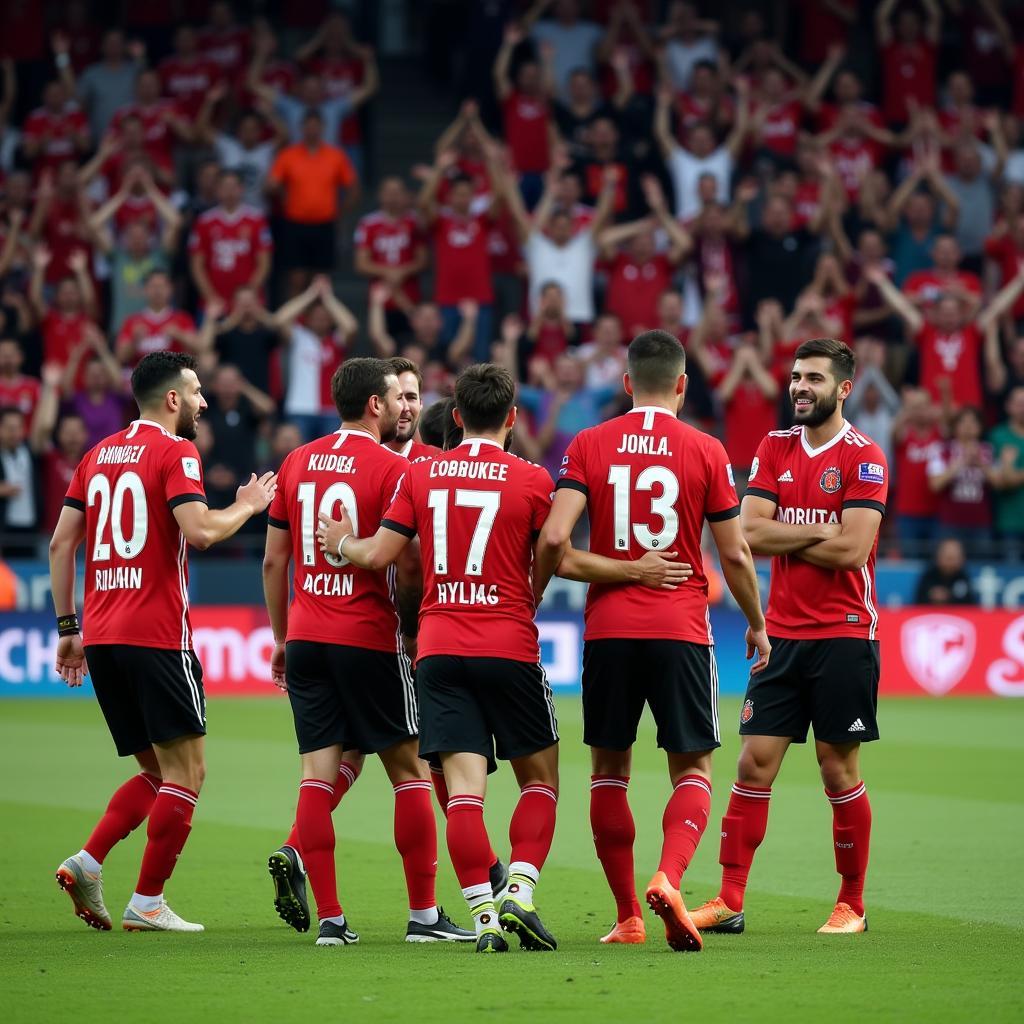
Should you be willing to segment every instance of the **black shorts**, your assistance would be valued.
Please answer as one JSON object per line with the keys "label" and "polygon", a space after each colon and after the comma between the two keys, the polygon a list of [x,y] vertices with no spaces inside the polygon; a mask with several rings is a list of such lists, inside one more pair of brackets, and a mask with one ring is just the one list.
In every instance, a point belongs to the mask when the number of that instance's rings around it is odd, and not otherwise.
{"label": "black shorts", "polygon": [[336,745],[366,753],[378,752],[417,735],[418,727],[417,703],[411,668],[406,655],[333,644],[296,640],[286,643],[286,677],[300,754]]}
{"label": "black shorts", "polygon": [[809,726],[813,725],[815,740],[833,744],[873,741],[879,738],[877,723],[877,698],[880,673],[879,642],[851,637],[813,640],[770,639],[772,651],[767,669],[749,679],[740,717],[740,734],[788,737],[801,744],[806,741]]}
{"label": "black shorts", "polygon": [[623,638],[587,640],[584,644],[582,685],[583,691],[584,743],[592,747],[624,751],[633,745],[645,703],[649,705],[657,727],[657,745],[670,753],[691,753],[720,747],[718,712],[718,676],[713,647],[679,640]]}
{"label": "black shorts", "polygon": [[419,659],[416,680],[421,712],[420,735],[420,757],[433,760],[441,753],[469,752],[488,758],[489,770],[494,770],[494,758],[509,760],[526,756],[547,748],[558,741],[557,724],[551,689],[541,665],[500,658],[470,658],[446,655],[433,655]]}
{"label": "black shorts", "polygon": [[86,646],[85,653],[94,690],[119,756],[128,756],[147,750],[155,743],[165,743],[188,735],[206,735],[206,712],[201,666],[194,651],[152,648],[139,646],[102,644]]}
{"label": "black shorts", "polygon": [[327,272],[333,271],[337,261],[335,223],[331,221],[311,224],[283,220],[281,229],[282,239],[280,262],[284,269],[304,269]]}

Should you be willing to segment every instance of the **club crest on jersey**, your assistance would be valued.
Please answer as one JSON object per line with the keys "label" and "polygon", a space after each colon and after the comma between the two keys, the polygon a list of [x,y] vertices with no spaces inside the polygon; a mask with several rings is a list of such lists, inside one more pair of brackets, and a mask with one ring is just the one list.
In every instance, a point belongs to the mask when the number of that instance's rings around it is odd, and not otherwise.
{"label": "club crest on jersey", "polygon": [[750,722],[753,716],[753,701],[747,698],[742,706],[740,718],[742,724],[746,724]]}
{"label": "club crest on jersey", "polygon": [[820,479],[820,488],[827,493],[834,493],[840,490],[842,485],[842,479],[840,469],[834,466],[830,466],[824,471]]}
{"label": "club crest on jersey", "polygon": [[880,484],[884,483],[885,475],[884,466],[876,463],[860,463],[858,470],[858,478],[860,481]]}
{"label": "club crest on jersey", "polygon": [[192,457],[182,457],[182,471],[187,478],[197,481],[201,479],[199,460]]}

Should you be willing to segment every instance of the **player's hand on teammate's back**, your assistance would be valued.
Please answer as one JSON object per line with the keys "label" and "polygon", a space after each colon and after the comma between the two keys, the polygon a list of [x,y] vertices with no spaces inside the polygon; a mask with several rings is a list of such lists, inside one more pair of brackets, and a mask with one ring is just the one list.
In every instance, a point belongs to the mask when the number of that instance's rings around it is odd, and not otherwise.
{"label": "player's hand on teammate's back", "polygon": [[254,515],[261,513],[268,508],[274,496],[277,486],[277,475],[271,472],[267,472],[258,478],[255,473],[251,474],[249,481],[238,488],[236,494],[236,501],[249,507]]}
{"label": "player's hand on teammate's back", "polygon": [[56,672],[68,686],[73,688],[82,686],[84,676],[89,675],[81,636],[76,634],[62,637],[58,639],[55,667]]}
{"label": "player's hand on teammate's back", "polygon": [[283,691],[287,692],[287,683],[285,671],[285,662],[286,649],[284,643],[275,643],[270,663],[272,680],[273,684]]}
{"label": "player's hand on teammate's back", "polygon": [[678,557],[678,553],[669,551],[650,551],[633,563],[637,574],[636,582],[648,588],[674,590],[694,573],[690,563],[683,563],[672,561]]}
{"label": "player's hand on teammate's back", "polygon": [[322,513],[318,514],[318,526],[316,535],[321,551],[326,553],[337,554],[339,544],[346,536],[355,532],[347,510],[342,504],[339,509],[341,513],[339,520],[334,520]]}
{"label": "player's hand on teammate's back", "polygon": [[751,668],[751,675],[757,674],[767,667],[771,651],[771,646],[765,629],[754,631],[748,626],[745,636],[745,641],[747,646],[746,657],[748,661],[757,654],[757,659]]}

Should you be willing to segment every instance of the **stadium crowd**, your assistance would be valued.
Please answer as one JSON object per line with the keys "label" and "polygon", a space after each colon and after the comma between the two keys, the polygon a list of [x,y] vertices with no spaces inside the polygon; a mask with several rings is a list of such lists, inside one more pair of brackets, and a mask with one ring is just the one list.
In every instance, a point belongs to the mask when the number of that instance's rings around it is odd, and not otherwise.
{"label": "stadium crowd", "polygon": [[[431,153],[402,177],[375,177],[364,141],[381,75],[373,48],[356,39],[349,16],[335,9],[307,31],[299,23],[317,3],[290,5],[279,20],[250,16],[222,1],[194,5],[190,22],[157,5],[104,29],[87,2],[53,5],[18,3],[6,14],[0,75],[0,519],[4,556],[31,555],[56,521],[71,473],[86,449],[131,419],[127,377],[145,353],[166,348],[198,353],[209,406],[198,435],[212,505],[224,503],[254,467],[275,468],[295,445],[337,426],[328,382],[347,354],[405,355],[422,366],[424,405],[450,393],[455,371],[471,361],[503,361],[519,380],[517,451],[556,472],[575,433],[621,410],[625,344],[641,329],[660,327],[678,336],[688,350],[690,383],[684,416],[722,437],[741,481],[765,432],[790,422],[787,386],[793,351],[808,338],[833,335],[854,344],[860,365],[848,417],[889,454],[895,491],[886,540],[889,553],[929,553],[938,537],[958,540],[969,555],[1019,554],[1024,534],[1024,198],[1024,9],[995,1],[791,0],[774,21],[756,5],[610,0],[463,5],[459,110]],[[337,283],[348,264],[363,283],[363,302],[342,303]]]}

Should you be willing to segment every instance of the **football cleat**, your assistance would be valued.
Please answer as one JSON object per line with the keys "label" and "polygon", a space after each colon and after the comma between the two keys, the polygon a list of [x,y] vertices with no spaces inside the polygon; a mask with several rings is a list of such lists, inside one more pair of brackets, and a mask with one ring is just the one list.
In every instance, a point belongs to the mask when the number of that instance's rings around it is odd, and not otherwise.
{"label": "football cleat", "polygon": [[318,936],[315,942],[315,946],[322,947],[355,944],[359,942],[359,935],[353,931],[345,920],[340,924],[325,919],[319,922]]}
{"label": "football cleat", "polygon": [[646,929],[642,918],[634,916],[629,918],[624,921],[616,923],[609,933],[601,937],[599,941],[603,944],[643,944],[646,940]]}
{"label": "football cleat", "polygon": [[504,930],[518,935],[522,949],[530,951],[554,951],[557,947],[557,942],[543,924],[535,907],[512,896],[506,896],[501,903],[499,911],[499,922]]}
{"label": "football cleat", "polygon": [[866,914],[860,917],[847,903],[839,902],[835,907],[827,922],[817,930],[819,934],[849,934],[866,932],[868,928]]}
{"label": "football cleat", "polygon": [[64,861],[56,871],[56,880],[61,889],[65,891],[73,902],[75,915],[91,927],[100,930],[110,930],[112,926],[111,917],[103,901],[102,884],[102,873],[94,875],[85,869],[78,853]]}
{"label": "football cleat", "polygon": [[291,846],[285,845],[270,855],[268,862],[268,870],[275,887],[274,907],[282,920],[299,932],[304,933],[309,930],[311,921],[306,890],[306,874],[300,855]]}
{"label": "football cleat", "polygon": [[691,920],[700,932],[731,934],[741,934],[745,927],[745,917],[742,911],[737,912],[730,909],[721,897],[716,897],[690,912]]}
{"label": "football cleat", "polygon": [[203,932],[205,930],[202,924],[185,921],[170,908],[163,900],[158,907],[151,911],[143,911],[129,904],[123,915],[122,926],[125,931]]}
{"label": "football cleat", "polygon": [[485,929],[477,938],[476,953],[503,953],[509,951],[509,947],[506,941],[499,931],[492,929]]}
{"label": "football cleat", "polygon": [[667,944],[674,950],[679,952],[700,951],[703,945],[700,934],[686,909],[680,891],[670,884],[665,874],[659,871],[653,877],[646,891],[646,899],[649,906],[664,922]]}
{"label": "football cleat", "polygon": [[407,926],[405,941],[411,943],[454,942],[473,942],[477,937],[475,932],[461,928],[448,918],[442,907],[437,907],[438,919],[434,925],[426,925],[410,920]]}
{"label": "football cleat", "polygon": [[491,886],[493,897],[497,900],[502,895],[508,884],[509,878],[509,874],[508,867],[498,858],[489,869],[489,881]]}

